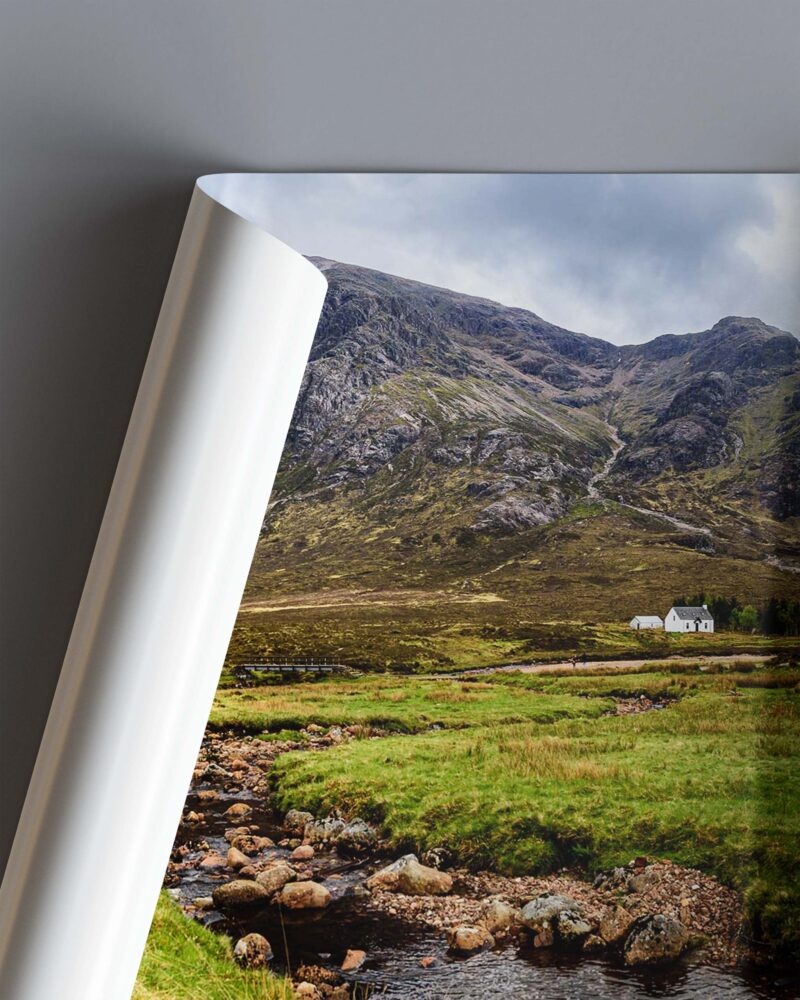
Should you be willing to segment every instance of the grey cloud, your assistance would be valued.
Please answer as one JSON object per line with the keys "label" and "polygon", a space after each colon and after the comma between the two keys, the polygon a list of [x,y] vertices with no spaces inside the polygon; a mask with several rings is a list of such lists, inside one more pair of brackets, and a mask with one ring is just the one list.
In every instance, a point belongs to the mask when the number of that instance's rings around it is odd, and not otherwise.
{"label": "grey cloud", "polygon": [[230,193],[247,203],[249,214],[302,252],[348,261],[531,309],[552,322],[621,343],[644,341],[662,333],[704,329],[726,314],[754,315],[796,333],[800,324],[800,175],[409,175],[394,174],[298,175],[255,175],[231,183]]}

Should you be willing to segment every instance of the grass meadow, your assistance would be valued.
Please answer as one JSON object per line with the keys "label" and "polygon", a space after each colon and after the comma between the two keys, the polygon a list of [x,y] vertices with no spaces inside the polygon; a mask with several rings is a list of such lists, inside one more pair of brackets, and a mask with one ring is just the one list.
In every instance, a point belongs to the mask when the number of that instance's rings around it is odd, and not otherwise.
{"label": "grass meadow", "polygon": [[[420,850],[443,845],[467,866],[517,874],[553,871],[565,865],[591,873],[641,854],[667,858],[711,872],[742,892],[755,938],[795,950],[800,942],[800,878],[795,861],[800,854],[800,673],[790,668],[730,670],[655,663],[631,672],[550,675],[498,674],[461,681],[383,675],[219,693],[211,723],[223,727],[239,723],[252,730],[292,730],[308,723],[376,726],[393,731],[382,739],[358,739],[329,750],[285,754],[276,761],[273,777],[278,805],[324,812],[337,807],[379,823],[395,850]],[[668,708],[632,715],[611,715],[615,698],[641,695],[670,699]]]}

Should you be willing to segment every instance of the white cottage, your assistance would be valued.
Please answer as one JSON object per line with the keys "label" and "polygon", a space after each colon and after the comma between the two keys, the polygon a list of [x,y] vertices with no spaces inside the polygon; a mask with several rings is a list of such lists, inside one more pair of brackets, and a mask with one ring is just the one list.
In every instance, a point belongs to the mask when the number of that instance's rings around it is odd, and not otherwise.
{"label": "white cottage", "polygon": [[654,615],[638,615],[633,617],[629,624],[631,628],[636,630],[651,629],[664,629],[664,622],[661,617]]}
{"label": "white cottage", "polygon": [[706,605],[698,607],[692,607],[676,606],[672,607],[666,616],[664,626],[666,632],[691,632],[714,633],[714,620]]}

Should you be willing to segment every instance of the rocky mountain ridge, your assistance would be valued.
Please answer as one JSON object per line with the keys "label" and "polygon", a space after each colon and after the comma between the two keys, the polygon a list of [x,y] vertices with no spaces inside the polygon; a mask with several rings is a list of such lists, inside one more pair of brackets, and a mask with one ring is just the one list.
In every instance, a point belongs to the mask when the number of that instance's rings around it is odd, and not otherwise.
{"label": "rocky mountain ridge", "polygon": [[313,259],[328,278],[329,288],[246,593],[251,600],[265,593],[298,593],[340,586],[374,594],[389,589],[443,587],[448,592],[492,593],[491,601],[528,593],[554,607],[564,599],[604,614],[613,593],[654,578],[681,591],[719,584],[783,591],[800,583],[800,548],[794,519],[800,514],[800,341],[756,318],[726,317],[705,332],[661,336],[647,343],[622,347],[551,324],[531,312],[334,261]]}
{"label": "rocky mountain ridge", "polygon": [[[276,499],[288,502],[298,489],[361,484],[403,456],[422,460],[434,469],[464,469],[476,474],[464,490],[468,499],[485,501],[475,524],[478,530],[543,523],[565,513],[570,503],[586,493],[591,479],[613,450],[612,415],[627,446],[611,477],[616,490],[628,490],[663,473],[720,467],[740,457],[742,442],[732,418],[762,390],[798,373],[800,343],[792,336],[758,320],[727,317],[704,333],[662,336],[648,343],[623,348],[549,324],[532,313],[352,266],[314,260],[326,273],[330,288],[290,433]],[[797,398],[790,393],[781,421],[796,416]],[[776,517],[797,514],[792,503],[771,506]],[[761,494],[778,492],[779,484],[768,475]]]}

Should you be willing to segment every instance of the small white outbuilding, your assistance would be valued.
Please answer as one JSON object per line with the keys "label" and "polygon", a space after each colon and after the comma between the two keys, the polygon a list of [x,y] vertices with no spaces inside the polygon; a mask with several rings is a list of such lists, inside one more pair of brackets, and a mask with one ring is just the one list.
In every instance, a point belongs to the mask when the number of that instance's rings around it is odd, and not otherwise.
{"label": "small white outbuilding", "polygon": [[706,605],[700,606],[673,606],[666,616],[664,626],[666,632],[691,632],[714,633],[714,620]]}
{"label": "small white outbuilding", "polygon": [[664,621],[658,615],[638,615],[633,617],[629,623],[631,628],[636,630],[651,629],[664,629]]}

